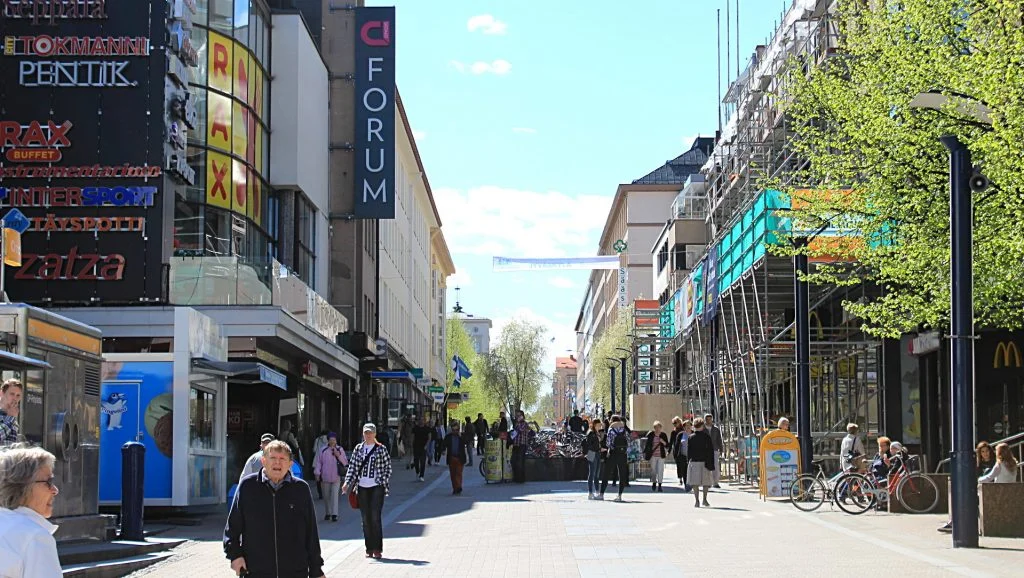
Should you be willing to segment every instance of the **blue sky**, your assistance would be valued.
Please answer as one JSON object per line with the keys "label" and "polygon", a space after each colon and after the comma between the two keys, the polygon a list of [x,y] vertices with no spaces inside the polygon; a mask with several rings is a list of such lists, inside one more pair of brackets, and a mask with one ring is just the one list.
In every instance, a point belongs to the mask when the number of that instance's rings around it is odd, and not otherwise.
{"label": "blue sky", "polygon": [[[594,255],[616,185],[633,181],[683,152],[697,135],[713,135],[717,127],[716,8],[722,10],[724,40],[725,0],[649,0],[634,3],[606,0],[393,0],[389,2],[369,0],[368,5],[396,5],[397,81],[443,221],[443,229],[459,272],[449,285],[462,287],[460,299],[467,312],[496,320],[495,334],[509,318],[521,314],[549,326],[552,358],[575,348],[574,324],[584,295],[588,272],[492,273],[491,256],[529,257]],[[783,0],[740,0],[740,63],[745,66],[756,45],[766,41],[781,15]],[[736,50],[733,36],[731,69],[735,77]]]}

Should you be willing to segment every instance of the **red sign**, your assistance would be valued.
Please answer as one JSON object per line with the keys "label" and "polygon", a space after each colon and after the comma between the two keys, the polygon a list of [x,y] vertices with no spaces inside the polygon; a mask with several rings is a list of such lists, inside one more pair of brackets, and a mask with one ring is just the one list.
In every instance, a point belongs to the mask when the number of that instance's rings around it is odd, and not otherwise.
{"label": "red sign", "polygon": [[78,246],[73,246],[66,255],[55,253],[43,254],[22,254],[22,265],[16,272],[14,278],[18,280],[65,280],[69,281],[100,280],[111,281],[123,279],[125,259],[121,254],[102,255],[93,253],[78,253]]}
{"label": "red sign", "polygon": [[148,56],[150,52],[150,43],[147,37],[70,37],[40,35],[36,36],[5,36],[3,44],[3,55],[10,56],[54,57],[69,56]]}
{"label": "red sign", "polygon": [[69,120],[59,125],[50,120],[45,123],[34,121],[24,125],[16,121],[0,121],[0,149],[4,149],[7,160],[14,162],[27,162],[50,163],[60,161],[63,156],[59,148],[71,146],[71,142],[67,135],[73,126]]}

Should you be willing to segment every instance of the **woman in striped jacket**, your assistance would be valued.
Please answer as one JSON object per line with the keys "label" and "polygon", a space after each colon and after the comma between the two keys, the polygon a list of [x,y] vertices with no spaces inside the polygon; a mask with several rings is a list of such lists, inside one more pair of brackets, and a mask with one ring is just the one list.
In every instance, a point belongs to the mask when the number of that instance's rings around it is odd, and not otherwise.
{"label": "woman in striped jacket", "polygon": [[389,493],[389,485],[392,472],[392,466],[390,456],[384,445],[377,441],[376,436],[377,430],[374,424],[368,423],[363,426],[363,441],[354,448],[349,458],[349,466],[342,489],[342,493],[356,492],[362,517],[362,524],[367,558],[381,558],[383,549],[382,510],[385,496]]}

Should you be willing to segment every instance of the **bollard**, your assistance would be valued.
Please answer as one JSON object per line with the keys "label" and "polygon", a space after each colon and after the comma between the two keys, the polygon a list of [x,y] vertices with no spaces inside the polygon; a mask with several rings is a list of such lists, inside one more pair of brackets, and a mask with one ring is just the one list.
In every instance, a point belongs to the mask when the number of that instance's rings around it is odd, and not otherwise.
{"label": "bollard", "polygon": [[143,526],[144,474],[144,460],[146,448],[142,443],[130,441],[125,443],[122,447],[122,486],[121,509],[121,539],[140,541],[144,540]]}

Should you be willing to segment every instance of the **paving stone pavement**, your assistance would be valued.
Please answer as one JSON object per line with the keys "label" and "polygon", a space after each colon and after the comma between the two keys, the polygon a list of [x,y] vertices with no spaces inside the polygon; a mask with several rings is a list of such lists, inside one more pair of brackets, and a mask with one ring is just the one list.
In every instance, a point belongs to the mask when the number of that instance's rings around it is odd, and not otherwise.
{"label": "paving stone pavement", "polygon": [[[612,502],[612,487],[605,502],[587,500],[585,483],[484,484],[475,468],[466,468],[465,494],[452,497],[446,474],[434,467],[426,484],[416,483],[408,471],[398,469],[385,511],[385,560],[364,559],[358,516],[345,505],[343,524],[320,523],[327,576],[564,577],[580,576],[621,578],[667,576],[735,577],[755,571],[794,573],[802,576],[859,577],[881,573],[903,577],[930,576],[1024,576],[1024,540],[982,538],[982,550],[951,549],[951,538],[935,531],[945,515],[895,515],[871,512],[857,517],[823,507],[816,513],[802,513],[785,502],[762,502],[752,490],[728,486],[709,495],[710,508],[694,508],[692,494],[684,494],[677,485],[666,485],[663,493],[655,493],[641,480],[627,488],[624,504]],[[220,519],[210,535],[206,525],[191,533],[196,540],[177,549],[172,560],[135,574],[152,578],[191,576],[232,577],[219,543]]]}

